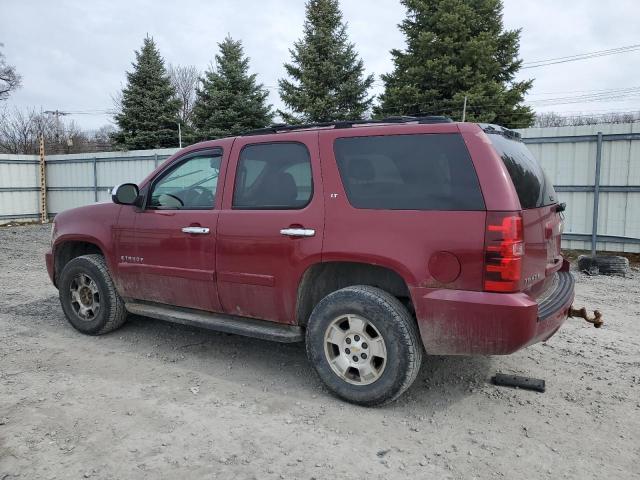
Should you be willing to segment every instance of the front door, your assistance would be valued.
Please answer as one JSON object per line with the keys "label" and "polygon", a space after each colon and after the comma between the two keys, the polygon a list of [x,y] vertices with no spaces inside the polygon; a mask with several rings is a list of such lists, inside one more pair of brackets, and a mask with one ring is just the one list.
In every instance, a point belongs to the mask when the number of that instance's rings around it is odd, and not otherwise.
{"label": "front door", "polygon": [[170,305],[210,311],[221,311],[215,280],[215,262],[216,234],[219,212],[216,208],[216,195],[221,167],[222,149],[191,152],[173,162],[151,182],[145,208],[135,213],[134,225],[136,253],[123,261],[130,264],[137,274],[137,283],[132,294],[138,300],[161,303]]}
{"label": "front door", "polygon": [[297,288],[304,272],[312,264],[320,261],[323,236],[323,200],[318,148],[318,132],[278,134],[257,143],[255,138],[239,138],[235,141],[230,158],[222,210],[220,214],[217,241],[218,288],[222,306],[226,313],[285,323],[294,323]]}

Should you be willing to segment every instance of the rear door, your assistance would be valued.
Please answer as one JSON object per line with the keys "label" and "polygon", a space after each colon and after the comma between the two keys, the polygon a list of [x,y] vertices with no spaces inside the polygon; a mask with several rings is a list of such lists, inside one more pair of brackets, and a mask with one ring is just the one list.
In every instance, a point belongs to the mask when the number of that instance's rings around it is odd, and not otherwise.
{"label": "rear door", "polygon": [[283,134],[261,137],[238,138],[234,144],[227,173],[223,205],[219,220],[217,243],[218,290],[223,310],[231,314],[285,323],[294,323],[297,288],[304,271],[313,263],[320,261],[324,223],[324,212],[317,132],[300,132],[293,134]]}
{"label": "rear door", "polygon": [[562,216],[558,211],[557,198],[553,185],[538,162],[523,142],[508,138],[500,134],[489,134],[488,137],[502,160],[510,176],[518,196],[522,209],[524,231],[525,251],[522,274],[524,289],[529,291],[535,296],[545,290],[554,275],[562,266],[561,246]]}

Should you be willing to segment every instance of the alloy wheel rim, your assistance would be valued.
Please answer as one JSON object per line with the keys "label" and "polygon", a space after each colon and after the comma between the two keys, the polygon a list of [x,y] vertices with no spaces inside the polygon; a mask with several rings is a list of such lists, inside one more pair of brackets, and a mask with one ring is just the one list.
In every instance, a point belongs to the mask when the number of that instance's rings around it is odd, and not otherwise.
{"label": "alloy wheel rim", "polygon": [[356,385],[368,385],[378,380],[383,373],[386,366],[387,354],[385,341],[376,327],[367,319],[355,314],[345,314],[334,319],[326,329],[324,339],[324,350],[326,358],[333,372],[344,381]]}
{"label": "alloy wheel rim", "polygon": [[71,301],[71,305],[78,318],[84,321],[91,321],[95,320],[100,309],[100,294],[96,282],[86,274],[82,273],[75,276],[72,280],[69,288]]}

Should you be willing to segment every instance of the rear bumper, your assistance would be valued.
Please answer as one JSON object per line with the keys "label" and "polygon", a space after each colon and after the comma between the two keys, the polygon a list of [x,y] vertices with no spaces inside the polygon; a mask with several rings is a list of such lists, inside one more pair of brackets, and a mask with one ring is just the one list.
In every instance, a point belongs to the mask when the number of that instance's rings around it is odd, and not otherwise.
{"label": "rear bumper", "polygon": [[566,319],[574,298],[574,280],[570,272],[558,272],[552,289],[543,301],[539,303],[535,299],[524,293],[509,294],[437,289],[415,288],[411,289],[422,339],[427,353],[445,355],[486,355],[509,354],[529,345],[546,340],[555,333]]}

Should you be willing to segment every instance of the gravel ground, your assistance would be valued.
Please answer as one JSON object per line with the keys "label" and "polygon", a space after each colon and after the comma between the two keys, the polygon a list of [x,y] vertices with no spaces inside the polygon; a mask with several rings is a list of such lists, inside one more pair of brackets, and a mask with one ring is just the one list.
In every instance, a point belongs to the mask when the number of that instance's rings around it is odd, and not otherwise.
{"label": "gravel ground", "polygon": [[[530,479],[535,478],[640,478],[640,273],[636,270],[627,278],[587,277],[577,273],[577,304],[599,309],[605,313],[605,326],[598,331],[581,321],[570,320],[553,339],[507,357],[427,357],[413,387],[397,403],[378,409],[357,408],[329,396],[307,363],[302,345],[282,345],[134,317],[118,332],[101,337],[87,337],[76,332],[66,322],[42,261],[49,234],[48,226],[0,227],[0,479],[149,478],[289,478],[293,479],[486,478]],[[535,376],[547,380],[546,394],[496,387],[486,381],[497,371]]]}

